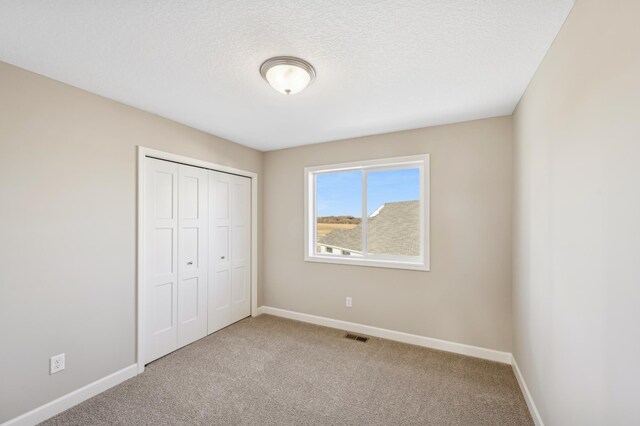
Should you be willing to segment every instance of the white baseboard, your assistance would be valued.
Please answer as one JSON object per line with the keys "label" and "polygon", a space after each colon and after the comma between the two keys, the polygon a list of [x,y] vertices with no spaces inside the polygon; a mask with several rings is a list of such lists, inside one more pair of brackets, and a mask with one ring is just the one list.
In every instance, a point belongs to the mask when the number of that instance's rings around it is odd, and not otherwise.
{"label": "white baseboard", "polygon": [[35,425],[56,415],[86,400],[119,384],[124,381],[137,375],[137,363],[127,367],[91,383],[17,417],[2,424],[2,426],[28,426]]}
{"label": "white baseboard", "polygon": [[417,335],[361,324],[307,314],[266,306],[261,306],[257,312],[328,327],[396,341],[439,350],[451,352],[498,362],[510,364],[512,359],[511,353],[433,338]]}
{"label": "white baseboard", "polygon": [[530,412],[536,426],[544,426],[544,424],[526,384],[526,383],[517,364],[515,357],[512,356],[511,364],[515,375],[522,392],[525,400]]}

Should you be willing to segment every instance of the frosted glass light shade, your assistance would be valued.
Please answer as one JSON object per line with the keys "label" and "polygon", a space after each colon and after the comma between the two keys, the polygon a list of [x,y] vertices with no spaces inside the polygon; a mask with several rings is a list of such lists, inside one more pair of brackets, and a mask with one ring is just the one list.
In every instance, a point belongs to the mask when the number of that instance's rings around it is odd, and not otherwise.
{"label": "frosted glass light shade", "polygon": [[298,93],[305,89],[315,78],[315,70],[309,63],[298,58],[288,57],[277,57],[268,60],[262,64],[260,70],[261,74],[270,85],[277,91],[286,95],[290,95]]}

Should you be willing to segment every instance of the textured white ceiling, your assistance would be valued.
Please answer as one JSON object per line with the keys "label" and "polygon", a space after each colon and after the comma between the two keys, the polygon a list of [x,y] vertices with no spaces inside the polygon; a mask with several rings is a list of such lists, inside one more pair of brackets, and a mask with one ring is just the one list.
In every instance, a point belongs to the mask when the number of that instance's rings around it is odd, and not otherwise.
{"label": "textured white ceiling", "polygon": [[[325,141],[502,115],[511,113],[573,5],[573,0],[318,0],[174,1],[146,0],[92,1],[82,0],[4,0],[0,2],[0,60],[260,150],[269,150]],[[280,55],[299,56],[316,66],[318,79],[301,94],[288,97],[275,92],[261,77],[258,70],[263,60]]]}

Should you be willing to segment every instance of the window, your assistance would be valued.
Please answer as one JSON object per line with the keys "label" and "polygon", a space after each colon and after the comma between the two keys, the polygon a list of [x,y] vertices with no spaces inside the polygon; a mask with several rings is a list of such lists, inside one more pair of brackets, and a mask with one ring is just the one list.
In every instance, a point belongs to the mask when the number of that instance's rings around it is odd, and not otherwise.
{"label": "window", "polygon": [[309,261],[410,269],[429,270],[428,254],[428,181],[429,155],[414,156],[305,168],[305,260]]}

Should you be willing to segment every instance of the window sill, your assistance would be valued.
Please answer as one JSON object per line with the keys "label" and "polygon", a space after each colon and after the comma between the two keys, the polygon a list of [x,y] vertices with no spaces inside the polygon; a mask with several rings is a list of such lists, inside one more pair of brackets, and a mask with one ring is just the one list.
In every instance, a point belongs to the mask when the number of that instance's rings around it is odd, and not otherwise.
{"label": "window sill", "polygon": [[305,256],[305,261],[309,262],[324,263],[347,265],[353,265],[371,267],[412,270],[421,271],[430,271],[429,265],[415,262],[407,262],[391,260],[369,259],[346,258],[329,256],[312,255],[314,256]]}

